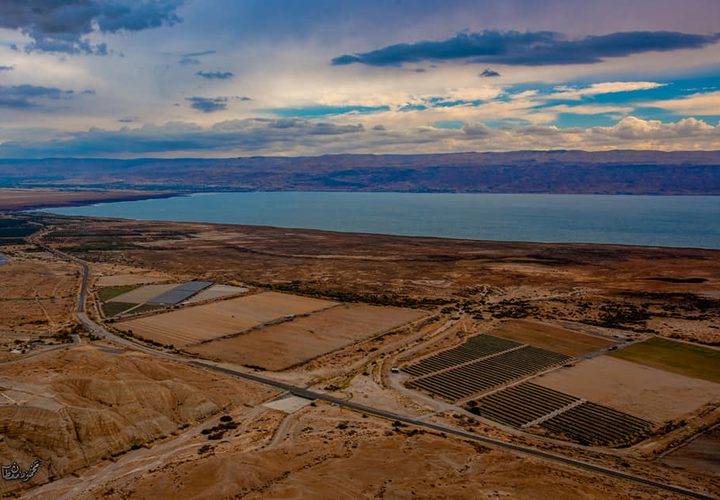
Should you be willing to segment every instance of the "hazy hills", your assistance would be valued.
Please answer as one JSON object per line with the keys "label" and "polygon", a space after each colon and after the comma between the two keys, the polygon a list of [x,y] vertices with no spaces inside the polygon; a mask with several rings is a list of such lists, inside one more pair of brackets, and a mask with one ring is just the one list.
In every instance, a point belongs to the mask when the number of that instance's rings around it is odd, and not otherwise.
{"label": "hazy hills", "polygon": [[424,155],[333,155],[314,157],[257,157],[214,159],[134,159],[130,160],[84,159],[0,160],[0,187],[60,186],[151,189],[179,189],[197,191],[240,190],[416,191],[509,193],[516,192],[555,193],[654,194],[720,194],[720,151],[676,152],[630,151],[585,152],[581,151],[521,151],[504,153],[467,153]]}

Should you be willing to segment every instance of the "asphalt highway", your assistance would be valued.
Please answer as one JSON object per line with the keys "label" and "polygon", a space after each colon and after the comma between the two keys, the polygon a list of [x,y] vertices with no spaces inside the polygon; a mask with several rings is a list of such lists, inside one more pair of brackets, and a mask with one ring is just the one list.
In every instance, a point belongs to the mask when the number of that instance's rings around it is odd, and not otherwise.
{"label": "asphalt highway", "polygon": [[508,450],[515,453],[562,464],[584,470],[653,487],[665,491],[703,500],[716,500],[713,497],[681,487],[663,483],[614,469],[551,453],[534,448],[515,444],[475,434],[455,428],[438,424],[337,398],[301,387],[285,383],[255,374],[234,370],[198,360],[192,360],[143,346],[114,334],[92,320],[85,313],[85,307],[89,269],[86,262],[49,247],[41,247],[78,264],[82,267],[82,281],[77,308],[77,319],[93,334],[123,346],[184,363],[273,387],[302,398],[324,401],[342,407],[370,415],[401,422],[406,424],[429,429],[442,433],[481,443],[492,448]]}

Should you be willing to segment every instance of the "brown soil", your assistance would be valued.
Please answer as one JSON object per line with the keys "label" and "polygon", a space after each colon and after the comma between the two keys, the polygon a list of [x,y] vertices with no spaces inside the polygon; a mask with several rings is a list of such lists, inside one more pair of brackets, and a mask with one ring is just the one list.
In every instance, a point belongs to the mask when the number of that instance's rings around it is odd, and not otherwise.
{"label": "brown soil", "polygon": [[[345,300],[378,301],[385,305],[447,304],[476,316],[574,321],[623,330],[646,330],[651,328],[661,335],[676,335],[707,342],[720,341],[720,295],[720,257],[719,251],[603,245],[513,243],[333,233],[309,230],[224,225],[60,218],[48,216],[47,221],[61,225],[64,230],[49,234],[45,241],[68,248],[93,261],[129,264],[175,275],[226,283],[244,283],[274,286],[278,289]],[[662,318],[681,318],[695,326],[683,332],[663,324]],[[705,278],[703,282],[682,282],[688,276]],[[679,282],[657,281],[657,277],[676,278]]]}
{"label": "brown soil", "polygon": [[691,413],[710,401],[720,405],[720,384],[682,376],[607,356],[603,356],[589,360],[580,362],[572,368],[563,368],[534,379],[533,382],[562,392],[587,399],[592,402],[599,403],[654,422],[663,422]]}
{"label": "brown soil", "polygon": [[502,337],[522,343],[542,348],[571,356],[577,356],[602,349],[616,343],[607,339],[543,323],[524,320],[514,320],[503,323],[499,328],[492,331],[492,335]]}
{"label": "brown soil", "polygon": [[51,477],[59,477],[144,444],[170,435],[183,425],[200,421],[225,408],[231,408],[239,404],[258,403],[274,393],[268,388],[164,361],[147,355],[82,346],[35,357],[20,364],[0,365],[0,463],[7,464],[15,460],[24,464],[39,458],[44,465],[33,480],[28,483],[2,481],[0,485],[0,494],[46,482]]}
{"label": "brown soil", "polygon": [[56,189],[45,189],[41,188],[33,189],[0,188],[0,211],[18,211],[50,207],[71,206],[95,203],[103,201],[126,201],[169,196],[172,193],[161,193],[145,191],[120,190],[104,191],[80,190],[68,191]]}
{"label": "brown soil", "polygon": [[36,333],[55,333],[67,329],[73,322],[73,314],[80,277],[79,268],[59,261],[49,253],[36,252],[29,254],[18,253],[7,263],[0,266],[0,332],[5,331]]}
{"label": "brown soil", "polygon": [[123,322],[115,325],[120,329],[160,343],[181,346],[238,332],[265,322],[279,319],[286,315],[303,314],[333,306],[333,302],[271,292],[236,298],[204,305],[190,307],[167,313]]}
{"label": "brown soil", "polygon": [[573,497],[592,499],[617,498],[617,491],[634,498],[677,498],[653,489],[508,454],[433,433],[393,427],[391,422],[362,417],[355,413],[323,405],[307,407],[289,416],[278,412],[262,414],[250,421],[244,415],[239,429],[226,435],[222,441],[209,441],[202,436],[187,440],[174,449],[159,447],[151,453],[134,452],[110,465],[111,473],[96,471],[79,480],[69,478],[38,490],[38,494],[53,497],[72,491],[77,499],[104,498],[179,498],[194,499],[217,498],[324,498],[345,499],[368,498],[515,498],[524,499]]}
{"label": "brown soil", "polygon": [[689,443],[681,447],[664,457],[663,462],[671,466],[696,471],[701,471],[720,478],[720,427],[716,427],[715,429],[694,439]]}
{"label": "brown soil", "polygon": [[188,348],[187,351],[202,357],[249,366],[257,366],[269,370],[282,370],[361,340],[373,337],[412,321],[419,319],[425,315],[422,311],[389,307],[381,307],[362,304],[342,304],[307,316],[257,330],[228,339],[215,341]]}

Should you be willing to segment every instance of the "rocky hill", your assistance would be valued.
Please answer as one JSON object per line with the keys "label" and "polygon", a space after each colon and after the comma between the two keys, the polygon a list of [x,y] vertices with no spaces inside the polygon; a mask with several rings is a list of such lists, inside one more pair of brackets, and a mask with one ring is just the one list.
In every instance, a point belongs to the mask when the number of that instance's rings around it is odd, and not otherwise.
{"label": "rocky hill", "polygon": [[720,194],[720,151],[673,152],[616,150],[600,152],[570,151],[523,151],[503,153],[467,153],[424,155],[331,155],[316,157],[258,157],[215,159],[136,159],[130,160],[82,159],[0,160],[0,187],[68,187],[129,188],[147,190],[169,189],[195,191],[242,190],[463,192],[514,193],[645,194]]}

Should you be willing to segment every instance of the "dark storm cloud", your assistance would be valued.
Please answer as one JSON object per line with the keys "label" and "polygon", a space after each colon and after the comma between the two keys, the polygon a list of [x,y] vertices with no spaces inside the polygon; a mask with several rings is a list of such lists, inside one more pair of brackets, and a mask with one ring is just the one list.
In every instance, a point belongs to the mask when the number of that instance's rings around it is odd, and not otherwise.
{"label": "dark storm cloud", "polygon": [[279,119],[251,118],[250,119],[224,121],[207,128],[189,123],[169,123],[163,126],[146,126],[135,128],[123,128],[119,130],[106,130],[94,128],[84,132],[65,134],[60,138],[44,141],[33,140],[7,141],[0,144],[0,158],[24,158],[58,156],[93,156],[134,155],[172,151],[194,151],[239,149],[245,151],[255,151],[273,147],[284,148],[299,144],[308,146],[328,143],[333,144],[340,139],[356,137],[366,132],[362,125],[341,125],[297,119]]}
{"label": "dark storm cloud", "polygon": [[63,90],[58,88],[38,86],[24,84],[13,86],[0,86],[0,108],[25,109],[40,106],[45,101],[55,101],[72,97],[75,93],[71,90]]}
{"label": "dark storm cloud", "polygon": [[406,63],[462,59],[470,62],[536,66],[544,65],[597,63],[608,57],[620,57],[644,52],[702,48],[720,40],[720,34],[703,35],[664,31],[647,31],[621,32],[598,36],[592,36],[571,40],[556,32],[527,32],[486,30],[478,33],[461,33],[450,39],[438,41],[423,41],[393,45],[365,53],[338,56],[332,60],[332,65],[344,65],[358,63],[374,66],[396,66]]}
{"label": "dark storm cloud", "polygon": [[104,43],[93,45],[86,36],[94,32],[113,33],[125,31],[139,31],[164,25],[172,25],[180,21],[176,11],[183,0],[1,0],[0,5],[0,28],[18,30],[33,40],[24,47],[27,52],[38,51],[77,54],[82,53],[104,55],[109,51]]}
{"label": "dark storm cloud", "polygon": [[207,113],[222,110],[226,110],[228,101],[227,97],[218,97],[212,98],[193,96],[185,99],[190,102],[191,107],[197,110],[202,111]]}
{"label": "dark storm cloud", "polygon": [[501,77],[500,73],[496,71],[489,68],[487,68],[482,72],[481,72],[479,76],[484,78]]}
{"label": "dark storm cloud", "polygon": [[220,79],[224,80],[233,78],[234,74],[231,72],[212,72],[198,71],[196,74],[201,77],[207,79]]}

